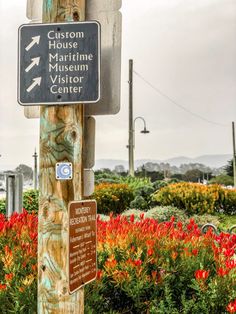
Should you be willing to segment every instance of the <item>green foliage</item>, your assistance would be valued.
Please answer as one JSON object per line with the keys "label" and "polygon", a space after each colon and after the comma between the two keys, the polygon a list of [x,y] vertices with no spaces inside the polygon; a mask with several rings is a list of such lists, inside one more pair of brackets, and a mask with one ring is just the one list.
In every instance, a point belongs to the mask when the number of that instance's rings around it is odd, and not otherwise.
{"label": "green foliage", "polygon": [[[218,220],[219,218],[220,226],[219,224],[220,229],[224,230],[228,230],[234,225],[236,225],[236,215],[228,215],[220,214],[218,215],[217,216]],[[235,233],[235,230],[234,231]]]}
{"label": "green foliage", "polygon": [[203,172],[198,169],[193,169],[186,171],[186,173],[184,175],[184,180],[188,182],[197,182],[202,178],[203,174]]}
{"label": "green foliage", "polygon": [[155,191],[153,187],[149,184],[147,185],[141,186],[136,188],[134,191],[134,196],[135,196],[134,200],[130,203],[130,207],[133,208],[137,209],[148,210],[152,205],[152,193]]}
{"label": "green foliage", "polygon": [[125,216],[130,218],[131,216],[134,217],[135,222],[136,220],[140,220],[140,215],[143,214],[144,214],[144,212],[140,210],[134,209],[130,209],[125,211],[122,213],[122,216]]}
{"label": "green foliage", "polygon": [[210,182],[212,184],[220,184],[226,186],[233,186],[233,177],[230,176],[225,174],[220,174],[222,175],[219,175],[211,179]]}
{"label": "green foliage", "polygon": [[37,190],[29,190],[23,193],[23,208],[29,212],[30,213],[38,212],[39,202],[39,191]]}
{"label": "green foliage", "polygon": [[126,184],[117,184],[101,183],[95,187],[95,190],[91,198],[94,198],[97,202],[98,213],[104,214],[108,214],[111,212],[115,213],[113,214],[118,214],[122,212],[129,207],[130,202],[132,201],[134,197],[133,194],[133,190]]}
{"label": "green foliage", "polygon": [[158,206],[151,209],[145,214],[145,218],[153,218],[159,221],[160,222],[169,221],[173,216],[175,217],[177,221],[187,222],[188,221],[188,217],[184,211],[174,207],[168,206],[160,207],[162,206]]}
{"label": "green foliage", "polygon": [[[29,190],[24,192],[23,193],[23,208],[29,212],[30,213],[34,213],[38,212],[39,203],[38,205],[39,199],[39,191],[37,190]],[[5,214],[6,214],[6,199],[1,199],[0,202],[0,213]]]}
{"label": "green foliage", "polygon": [[117,174],[112,172],[108,169],[103,169],[105,170],[101,170],[95,171],[95,184],[104,183],[119,183],[121,177]]}
{"label": "green foliage", "polygon": [[149,178],[140,178],[129,176],[125,177],[121,177],[120,179],[120,183],[123,183],[129,185],[130,188],[135,191],[136,190],[143,187],[152,186],[152,184]]}
{"label": "green foliage", "polygon": [[6,200],[4,199],[0,199],[0,212],[1,214],[5,214],[6,212]]}
{"label": "green foliage", "polygon": [[168,185],[168,182],[163,180],[158,180],[154,182],[153,181],[153,186],[155,191],[156,191]]}
{"label": "green foliage", "polygon": [[32,168],[24,164],[20,164],[15,170],[17,172],[19,172],[23,174],[24,180],[32,180],[33,178],[33,172]]}
{"label": "green foliage", "polygon": [[227,164],[224,168],[224,170],[225,170],[227,175],[233,177],[233,159],[231,160],[229,160]]}

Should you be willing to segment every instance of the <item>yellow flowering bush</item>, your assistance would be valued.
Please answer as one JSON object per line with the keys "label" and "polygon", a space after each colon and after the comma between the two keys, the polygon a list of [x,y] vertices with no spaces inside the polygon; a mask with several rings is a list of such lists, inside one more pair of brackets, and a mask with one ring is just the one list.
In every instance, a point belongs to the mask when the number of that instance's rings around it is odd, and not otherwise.
{"label": "yellow flowering bush", "polygon": [[228,214],[233,214],[236,210],[236,189],[228,190],[224,188],[219,185],[212,185],[206,186],[201,184],[193,183],[182,182],[180,183],[171,184],[162,188],[153,195],[153,199],[159,204],[166,206],[171,205],[185,210],[190,214],[202,214],[206,213],[210,214],[215,212],[221,210]]}
{"label": "yellow flowering bush", "polygon": [[99,183],[95,188],[94,195],[93,193],[92,198],[96,199],[97,203],[98,212],[104,214],[106,214],[112,212],[117,214],[122,212],[129,207],[130,202],[132,201],[134,197],[132,188],[127,184],[109,183]]}

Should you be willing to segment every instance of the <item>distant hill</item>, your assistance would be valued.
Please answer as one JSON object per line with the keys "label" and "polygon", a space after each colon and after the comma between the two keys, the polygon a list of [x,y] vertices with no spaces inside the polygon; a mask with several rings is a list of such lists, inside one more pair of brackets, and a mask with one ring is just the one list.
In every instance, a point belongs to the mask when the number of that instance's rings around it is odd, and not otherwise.
{"label": "distant hill", "polygon": [[[164,160],[154,160],[148,159],[136,160],[135,163],[135,168],[139,167],[148,162],[157,163],[169,163],[170,165],[179,167],[182,164],[196,163],[200,163],[211,168],[219,168],[226,165],[229,160],[233,158],[231,154],[223,154],[221,155],[202,155],[195,158],[191,158],[183,156],[176,157]],[[96,160],[95,167],[93,168],[97,169],[108,168],[112,170],[118,165],[123,165],[127,170],[128,166],[128,161],[124,160],[106,159],[98,159],[100,160]]]}

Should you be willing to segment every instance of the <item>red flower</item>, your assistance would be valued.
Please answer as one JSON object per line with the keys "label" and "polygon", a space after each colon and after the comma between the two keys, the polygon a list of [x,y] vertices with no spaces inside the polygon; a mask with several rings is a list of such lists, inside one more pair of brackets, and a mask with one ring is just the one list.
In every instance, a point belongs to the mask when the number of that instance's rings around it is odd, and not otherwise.
{"label": "red flower", "polygon": [[228,249],[224,251],[224,255],[227,257],[230,257],[234,255],[235,250],[233,249]]}
{"label": "red flower", "polygon": [[231,302],[230,302],[226,308],[226,310],[230,313],[235,313],[236,311],[236,300],[235,300]]}
{"label": "red flower", "polygon": [[196,271],[195,272],[195,278],[198,280],[203,280],[201,279],[206,280],[208,278],[209,274],[210,271],[202,270],[198,270]]}
{"label": "red flower", "polygon": [[102,277],[102,272],[103,274],[102,270],[98,269],[97,274],[97,278],[99,281]]}
{"label": "red flower", "polygon": [[226,267],[230,269],[234,268],[235,266],[236,268],[236,260],[227,260],[225,263]]}
{"label": "red flower", "polygon": [[144,213],[141,213],[140,216],[140,220],[143,220],[144,218]]}
{"label": "red flower", "polygon": [[130,222],[133,223],[134,223],[134,214],[131,214],[130,218]]}
{"label": "red flower", "polygon": [[149,256],[153,255],[154,251],[152,248],[149,248],[147,251],[148,256]]}
{"label": "red flower", "polygon": [[139,259],[134,261],[135,266],[141,266],[142,265],[142,261]]}
{"label": "red flower", "polygon": [[198,249],[193,249],[192,252],[193,255],[196,256],[198,255]]}
{"label": "red flower", "polygon": [[224,269],[221,267],[220,267],[217,272],[218,276],[222,277],[228,274],[229,270]]}

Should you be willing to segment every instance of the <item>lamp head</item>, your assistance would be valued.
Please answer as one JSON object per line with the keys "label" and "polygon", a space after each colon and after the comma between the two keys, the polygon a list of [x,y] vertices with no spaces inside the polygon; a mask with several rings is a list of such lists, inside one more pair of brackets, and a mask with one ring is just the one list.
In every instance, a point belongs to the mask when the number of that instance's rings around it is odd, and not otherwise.
{"label": "lamp head", "polygon": [[144,128],[140,133],[146,134],[150,133],[150,131],[146,129],[146,127],[144,127]]}

